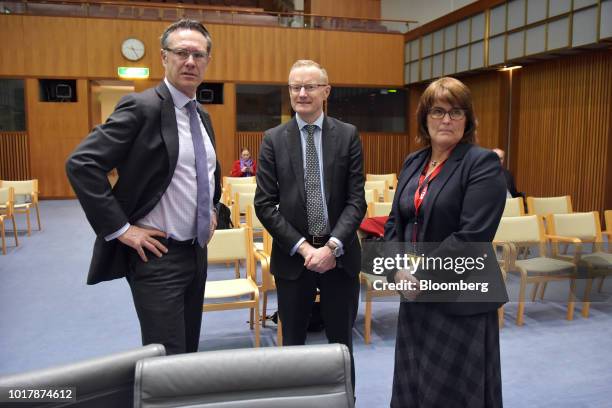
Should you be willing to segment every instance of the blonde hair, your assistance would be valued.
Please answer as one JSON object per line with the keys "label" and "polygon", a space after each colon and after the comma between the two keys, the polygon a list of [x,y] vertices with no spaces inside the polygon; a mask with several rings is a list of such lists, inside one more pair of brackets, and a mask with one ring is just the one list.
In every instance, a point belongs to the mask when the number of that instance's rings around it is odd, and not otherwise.
{"label": "blonde hair", "polygon": [[312,60],[297,60],[292,66],[290,70],[290,74],[295,69],[305,67],[312,67],[316,68],[320,71],[322,83],[323,82],[328,85],[329,81],[327,71],[318,63]]}

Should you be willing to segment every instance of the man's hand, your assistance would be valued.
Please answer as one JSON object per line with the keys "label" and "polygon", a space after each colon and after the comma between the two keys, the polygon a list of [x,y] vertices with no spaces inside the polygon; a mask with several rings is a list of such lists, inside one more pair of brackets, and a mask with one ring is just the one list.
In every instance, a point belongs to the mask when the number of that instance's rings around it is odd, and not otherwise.
{"label": "man's hand", "polygon": [[218,220],[217,219],[217,214],[216,210],[211,212],[210,232],[208,242],[207,240],[207,245],[211,240],[213,236],[216,229]]}
{"label": "man's hand", "polygon": [[329,247],[323,245],[323,247],[316,249],[309,254],[305,259],[304,266],[308,269],[320,273],[324,273],[336,267],[336,258]]}
{"label": "man's hand", "polygon": [[166,233],[159,230],[142,228],[134,225],[130,225],[126,232],[117,238],[122,243],[136,250],[143,262],[148,262],[144,249],[147,249],[158,257],[162,257],[162,252],[165,254],[168,250],[161,242],[154,238],[157,236],[166,238]]}
{"label": "man's hand", "polygon": [[410,301],[414,301],[420,293],[419,286],[419,280],[409,271],[405,269],[400,269],[395,275],[394,279],[396,283],[405,282],[407,289],[405,290],[399,291],[406,299]]}

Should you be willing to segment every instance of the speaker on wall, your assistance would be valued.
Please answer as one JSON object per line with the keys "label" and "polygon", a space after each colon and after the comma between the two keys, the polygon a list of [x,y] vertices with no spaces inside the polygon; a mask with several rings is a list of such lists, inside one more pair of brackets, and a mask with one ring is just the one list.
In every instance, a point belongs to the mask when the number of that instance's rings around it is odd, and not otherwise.
{"label": "speaker on wall", "polygon": [[204,104],[223,104],[223,83],[203,83],[199,85],[196,94],[196,98],[199,103]]}
{"label": "speaker on wall", "polygon": [[44,102],[77,102],[76,80],[62,79],[39,79],[39,101]]}

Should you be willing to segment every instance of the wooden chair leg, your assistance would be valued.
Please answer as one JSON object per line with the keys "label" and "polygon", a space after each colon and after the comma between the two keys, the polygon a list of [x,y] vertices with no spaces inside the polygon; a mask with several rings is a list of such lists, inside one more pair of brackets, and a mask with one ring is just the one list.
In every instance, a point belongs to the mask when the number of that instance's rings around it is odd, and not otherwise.
{"label": "wooden chair leg", "polygon": [[261,318],[262,323],[262,327],[266,327],[267,313],[267,300],[268,296],[267,295],[267,291],[265,291],[263,292],[262,311],[262,320]]}
{"label": "wooden chair leg", "polygon": [[573,320],[574,311],[575,307],[575,297],[574,292],[575,294],[576,284],[575,279],[571,279],[570,281],[569,294],[567,312],[567,320]]}
{"label": "wooden chair leg", "polygon": [[40,217],[39,206],[37,202],[35,205],[37,218],[38,228],[39,232],[42,229],[41,224]]}
{"label": "wooden chair leg", "polygon": [[5,230],[4,221],[2,218],[0,221],[0,233],[2,241],[2,254],[5,255],[6,255],[6,241]]}
{"label": "wooden chair leg", "polygon": [[532,302],[536,301],[535,300],[536,295],[537,297],[537,292],[539,288],[539,283],[534,283],[531,290],[531,293],[530,297]]}
{"label": "wooden chair leg", "polygon": [[547,287],[547,283],[549,282],[543,282],[540,293],[540,300],[543,300],[545,291]]}
{"label": "wooden chair leg", "polygon": [[501,329],[504,325],[504,306],[502,306],[498,308],[498,324]]}
{"label": "wooden chair leg", "polygon": [[16,222],[14,214],[11,216],[13,227],[13,229],[15,241],[16,246],[20,245],[19,244],[18,239],[18,234],[17,229]]}
{"label": "wooden chair leg", "polygon": [[583,302],[582,315],[584,318],[588,318],[589,316],[590,302],[590,294],[593,282],[593,278],[589,278],[586,284]]}
{"label": "wooden chair leg", "polygon": [[524,321],[524,317],[525,297],[526,285],[525,278],[521,277],[520,286],[519,297],[519,301],[517,315],[516,322],[518,326],[522,326]]}
{"label": "wooden chair leg", "polygon": [[31,209],[27,208],[25,210],[26,217],[27,231],[27,235],[30,236],[31,236],[31,227],[30,214],[30,210]]}
{"label": "wooden chair leg", "polygon": [[371,330],[372,308],[372,297],[369,288],[366,288],[365,314],[365,319],[364,338],[365,344],[371,344]]}
{"label": "wooden chair leg", "polygon": [[254,296],[255,303],[255,307],[250,310],[252,310],[254,314],[255,330],[255,347],[260,347],[260,328],[259,321],[260,317],[259,312],[259,296],[257,292]]}
{"label": "wooden chair leg", "polygon": [[279,315],[277,322],[277,345],[278,347],[282,347],[283,343],[282,328],[282,324]]}
{"label": "wooden chair leg", "polygon": [[602,276],[598,286],[598,292],[601,293],[603,289],[604,279],[605,281],[606,276]]}

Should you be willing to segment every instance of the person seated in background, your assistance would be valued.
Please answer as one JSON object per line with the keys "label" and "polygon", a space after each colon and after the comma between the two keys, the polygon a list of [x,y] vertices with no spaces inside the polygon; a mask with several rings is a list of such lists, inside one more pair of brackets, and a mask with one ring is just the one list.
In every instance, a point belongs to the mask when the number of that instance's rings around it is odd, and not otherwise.
{"label": "person seated in background", "polygon": [[255,175],[256,171],[256,164],[255,160],[251,157],[251,153],[247,148],[243,148],[241,152],[240,159],[235,161],[232,168],[231,173],[231,177],[250,177]]}
{"label": "person seated in background", "polygon": [[502,149],[496,148],[492,150],[498,155],[501,162],[503,172],[506,183],[507,198],[512,198],[521,197],[525,198],[522,192],[517,191],[513,177],[509,170],[505,166],[504,168],[505,153]]}

